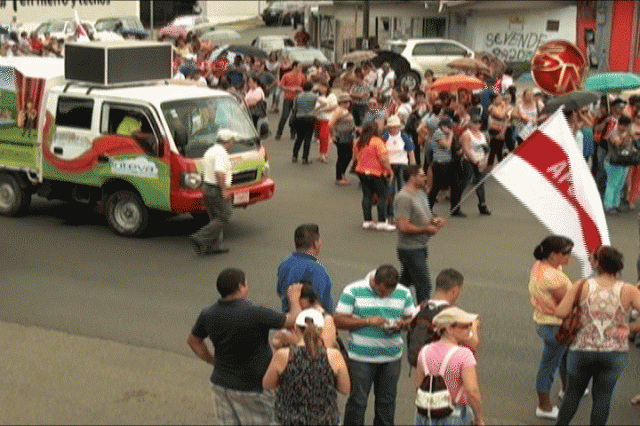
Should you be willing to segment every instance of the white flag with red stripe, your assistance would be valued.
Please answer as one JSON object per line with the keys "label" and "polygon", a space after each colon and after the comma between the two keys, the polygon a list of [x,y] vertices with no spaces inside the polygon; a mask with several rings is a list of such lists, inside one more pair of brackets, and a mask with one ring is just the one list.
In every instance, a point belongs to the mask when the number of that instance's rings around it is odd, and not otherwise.
{"label": "white flag with red stripe", "polygon": [[607,225],[600,196],[596,184],[560,108],[492,171],[492,175],[549,229],[552,233],[569,237],[574,243],[573,253],[581,262],[583,276],[591,275],[591,268],[588,257],[598,246],[610,244]]}

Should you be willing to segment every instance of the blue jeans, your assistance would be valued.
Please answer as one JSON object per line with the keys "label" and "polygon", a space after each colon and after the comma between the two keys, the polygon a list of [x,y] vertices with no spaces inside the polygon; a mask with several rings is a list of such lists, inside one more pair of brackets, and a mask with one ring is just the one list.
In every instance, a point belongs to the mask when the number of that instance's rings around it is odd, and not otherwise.
{"label": "blue jeans", "polygon": [[605,209],[619,208],[621,200],[623,188],[628,170],[628,166],[614,165],[610,164],[608,160],[604,160],[604,168],[607,176],[605,193],[603,202]]}
{"label": "blue jeans", "polygon": [[449,416],[439,419],[430,419],[416,411],[415,422],[416,425],[434,426],[446,426],[450,425],[455,426],[470,426],[474,424],[474,416],[470,407],[465,405],[458,405],[456,410]]}
{"label": "blue jeans", "polygon": [[349,359],[349,366],[351,375],[352,391],[347,401],[345,408],[344,425],[364,425],[365,415],[368,398],[372,383],[374,384],[375,408],[374,425],[394,425],[397,385],[401,369],[401,360],[383,363],[376,363],[362,362]]}
{"label": "blue jeans", "polygon": [[406,286],[414,285],[417,303],[421,302],[429,299],[431,288],[430,276],[428,266],[428,251],[426,245],[424,248],[416,249],[405,249],[397,248],[397,252],[398,258],[402,266],[401,271],[400,282]]}
{"label": "blue jeans", "polygon": [[394,174],[392,179],[388,186],[387,199],[387,218],[394,218],[394,213],[393,205],[395,194],[402,189],[404,181],[404,173],[407,166],[402,164],[392,164],[391,166]]}
{"label": "blue jeans", "polygon": [[538,393],[544,393],[549,394],[551,389],[555,372],[559,366],[560,377],[566,380],[566,364],[562,362],[564,353],[567,349],[554,336],[559,326],[536,324],[537,333],[544,342],[544,346],[536,379],[536,389]]}
{"label": "blue jeans", "polygon": [[592,388],[592,407],[590,421],[592,425],[605,425],[609,416],[610,402],[614,388],[626,364],[628,352],[598,352],[569,350],[567,360],[568,383],[557,420],[557,425],[568,425],[577,411],[582,396],[590,380],[593,379]]}

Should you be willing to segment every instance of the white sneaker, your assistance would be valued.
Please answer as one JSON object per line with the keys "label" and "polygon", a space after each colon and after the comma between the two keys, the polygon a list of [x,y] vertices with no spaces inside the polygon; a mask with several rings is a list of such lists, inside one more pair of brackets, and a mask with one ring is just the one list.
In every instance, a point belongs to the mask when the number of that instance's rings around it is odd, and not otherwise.
{"label": "white sneaker", "polygon": [[376,230],[385,231],[394,231],[396,230],[396,226],[392,224],[385,222],[380,222],[376,224]]}
{"label": "white sneaker", "polygon": [[559,410],[558,406],[554,406],[551,411],[544,411],[538,407],[536,407],[536,417],[544,419],[549,419],[556,420],[558,416]]}
{"label": "white sneaker", "polygon": [[376,224],[372,221],[364,221],[362,224],[362,228],[366,230],[376,229]]}

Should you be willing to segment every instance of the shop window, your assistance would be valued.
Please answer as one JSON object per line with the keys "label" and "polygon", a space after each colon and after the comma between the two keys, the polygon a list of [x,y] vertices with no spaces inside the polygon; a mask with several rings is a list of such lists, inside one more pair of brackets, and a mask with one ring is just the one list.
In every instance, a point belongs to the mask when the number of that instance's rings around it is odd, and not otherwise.
{"label": "shop window", "polygon": [[559,24],[560,24],[559,20],[547,20],[546,29],[547,32],[558,32],[559,30]]}

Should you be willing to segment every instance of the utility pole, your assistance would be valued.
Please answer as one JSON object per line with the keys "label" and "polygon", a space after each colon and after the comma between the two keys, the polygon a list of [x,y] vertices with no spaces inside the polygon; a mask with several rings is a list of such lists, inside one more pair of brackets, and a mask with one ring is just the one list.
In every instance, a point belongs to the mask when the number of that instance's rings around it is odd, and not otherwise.
{"label": "utility pole", "polygon": [[364,5],[363,10],[363,27],[362,36],[363,34],[362,44],[361,48],[367,50],[365,49],[369,49],[369,20],[370,4],[370,0],[363,0]]}

